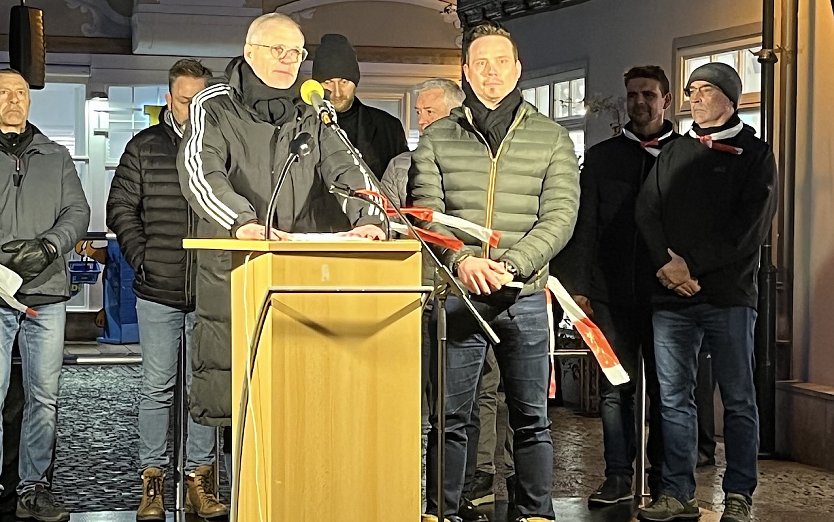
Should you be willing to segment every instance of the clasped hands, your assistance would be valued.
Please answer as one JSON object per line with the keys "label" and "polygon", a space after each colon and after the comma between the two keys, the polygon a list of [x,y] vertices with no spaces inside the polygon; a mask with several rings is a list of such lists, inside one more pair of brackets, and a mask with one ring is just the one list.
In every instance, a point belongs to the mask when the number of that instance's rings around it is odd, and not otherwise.
{"label": "clasped hands", "polygon": [[472,256],[467,256],[458,263],[457,270],[458,277],[465,288],[476,295],[484,294],[488,295],[502,287],[513,280],[514,276],[507,270],[506,265],[502,262],[497,262],[490,259]]}
{"label": "clasped hands", "polygon": [[[385,235],[381,228],[375,225],[368,224],[356,227],[349,231],[337,233],[337,235],[352,237],[361,237],[369,239],[380,240],[385,239]],[[248,223],[241,226],[236,230],[235,235],[236,239],[248,239],[261,240],[266,238],[266,227],[258,223]],[[272,229],[271,239],[282,241],[292,240],[292,234],[273,228]]]}
{"label": "clasped hands", "polygon": [[701,289],[698,283],[698,280],[692,277],[685,260],[670,249],[666,249],[672,259],[657,271],[656,276],[661,284],[668,289],[683,297],[691,297],[698,293]]}

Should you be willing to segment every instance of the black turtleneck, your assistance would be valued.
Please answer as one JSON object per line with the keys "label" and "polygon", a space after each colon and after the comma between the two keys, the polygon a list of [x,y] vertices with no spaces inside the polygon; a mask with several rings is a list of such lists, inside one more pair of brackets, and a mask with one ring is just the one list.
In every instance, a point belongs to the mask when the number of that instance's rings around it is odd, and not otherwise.
{"label": "black turtleneck", "polygon": [[492,154],[496,153],[501,143],[506,136],[518,110],[523,100],[520,92],[517,88],[510,92],[498,105],[495,109],[489,109],[484,105],[474,92],[468,82],[463,81],[463,89],[466,95],[463,105],[470,109],[475,127],[484,134]]}
{"label": "black turtleneck", "polygon": [[22,133],[17,133],[12,132],[6,133],[0,132],[0,150],[9,154],[20,157],[32,141],[34,134],[34,127],[28,121]]}
{"label": "black turtleneck", "polygon": [[357,144],[359,136],[359,115],[361,104],[355,97],[354,100],[350,107],[344,112],[338,114],[338,124],[345,132],[352,143]]}
{"label": "black turtleneck", "polygon": [[289,89],[278,89],[267,86],[254,72],[246,61],[242,61],[240,68],[243,103],[254,110],[263,120],[279,127],[291,119],[295,113],[295,101],[298,97],[298,90],[293,87]]}

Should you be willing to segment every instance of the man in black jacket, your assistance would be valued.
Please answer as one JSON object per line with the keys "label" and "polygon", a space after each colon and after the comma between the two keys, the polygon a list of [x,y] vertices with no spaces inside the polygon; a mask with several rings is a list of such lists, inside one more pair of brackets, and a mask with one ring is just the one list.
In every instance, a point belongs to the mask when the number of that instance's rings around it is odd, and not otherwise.
{"label": "man in black jacket", "polygon": [[[301,102],[297,83],[298,69],[308,52],[304,49],[304,37],[297,23],[282,13],[269,13],[255,19],[249,27],[242,57],[234,58],[227,67],[228,82],[211,86],[195,95],[189,110],[189,120],[178,156],[178,168],[181,190],[199,218],[196,233],[200,237],[234,237],[240,239],[264,239],[267,225],[275,230],[278,239],[290,239],[289,232],[338,232],[355,236],[379,239],[384,237],[379,212],[364,201],[346,200],[344,210],[328,189],[332,183],[343,183],[355,189],[371,189],[369,176],[358,168],[335,132],[321,124],[314,110]],[[196,256],[195,307],[196,314],[192,360],[193,373],[191,413],[197,422],[214,426],[231,424],[231,384],[230,283],[231,253],[198,251]],[[315,142],[310,153],[294,164],[290,177],[278,197],[274,216],[265,215],[276,179],[289,154],[289,143],[302,132],[308,132]]]}
{"label": "man in black jacket", "polygon": [[[107,224],[116,234],[125,257],[135,271],[134,290],[137,296],[137,311],[143,360],[143,375],[139,407],[140,471],[143,481],[143,496],[137,512],[137,520],[166,520],[163,501],[165,469],[169,462],[166,451],[170,409],[173,402],[178,353],[184,334],[187,360],[189,355],[194,319],[189,260],[182,246],[182,239],[189,235],[190,211],[180,189],[176,167],[176,158],[191,100],[196,93],[204,89],[212,73],[195,59],[181,59],[169,69],[169,91],[159,123],[141,132],[128,142],[112,183],[107,205]],[[189,417],[186,458],[187,484],[187,505],[194,508],[201,517],[212,518],[227,515],[228,509],[217,500],[211,475],[216,429],[198,424]],[[190,386],[190,370],[186,376],[186,387]]]}
{"label": "man in black jacket", "polygon": [[554,260],[554,266],[576,301],[602,330],[630,378],[630,383],[614,387],[604,376],[600,376],[600,407],[604,438],[605,480],[588,499],[591,507],[632,500],[633,466],[636,453],[634,403],[640,353],[644,357],[647,388],[652,410],[648,446],[651,491],[657,490],[662,452],[658,390],[653,351],[650,294],[655,278],[651,269],[645,244],[638,236],[634,215],[637,196],[661,149],[679,136],[663,115],[671,102],[668,77],[659,66],[644,66],[631,69],[624,74],[629,120],[619,135],[591,147],[587,153],[580,178],[581,188],[579,215],[573,238],[563,253]]}
{"label": "man in black jacket", "polygon": [[751,517],[751,498],[757,484],[758,419],[753,378],[753,340],[756,317],[759,248],[767,233],[777,205],[777,171],[770,146],[755,137],[753,129],[741,122],[736,110],[743,86],[737,72],[726,64],[710,63],[693,70],[686,85],[695,124],[687,134],[666,147],[651,172],[637,200],[636,219],[657,277],[652,298],[656,364],[660,386],[664,452],[660,496],[648,507],[640,510],[639,518],[652,521],[699,518],[699,510],[694,496],[697,449],[697,421],[693,396],[700,350],[711,352],[713,373],[723,399],[727,467],[723,480],[725,507],[722,522],[748,522]]}
{"label": "man in black jacket", "polygon": [[330,93],[329,98],[337,112],[339,125],[346,133],[352,144],[361,152],[366,163],[377,178],[381,179],[390,161],[396,156],[408,150],[406,138],[401,122],[393,116],[382,110],[364,105],[360,100],[355,97],[355,92],[360,79],[360,71],[355,51],[345,36],[338,34],[325,34],[316,52],[312,68],[312,78],[320,82]]}
{"label": "man in black jacket", "polygon": [[57,431],[57,405],[63,357],[66,302],[70,297],[65,258],[89,227],[90,210],[81,183],[68,150],[45,136],[28,121],[30,102],[29,85],[19,72],[7,69],[0,71],[0,264],[21,276],[13,290],[15,299],[27,307],[24,312],[0,299],[0,403],[5,398],[9,385],[13,347],[16,337],[21,355],[24,379],[25,403],[20,438],[18,500],[15,514],[20,518],[57,522],[69,520],[70,514],[52,497],[50,477]]}

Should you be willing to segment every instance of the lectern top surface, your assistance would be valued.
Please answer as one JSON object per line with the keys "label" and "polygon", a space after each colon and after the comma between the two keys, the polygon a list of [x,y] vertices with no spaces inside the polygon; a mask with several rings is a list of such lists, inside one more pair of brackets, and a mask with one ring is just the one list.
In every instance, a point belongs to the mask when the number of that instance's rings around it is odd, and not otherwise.
{"label": "lectern top surface", "polygon": [[417,252],[421,249],[419,242],[412,240],[392,240],[388,241],[358,240],[354,239],[347,241],[312,241],[308,240],[288,241],[245,240],[227,238],[184,238],[183,243],[184,248],[191,249],[238,251],[279,252],[308,251],[355,252]]}

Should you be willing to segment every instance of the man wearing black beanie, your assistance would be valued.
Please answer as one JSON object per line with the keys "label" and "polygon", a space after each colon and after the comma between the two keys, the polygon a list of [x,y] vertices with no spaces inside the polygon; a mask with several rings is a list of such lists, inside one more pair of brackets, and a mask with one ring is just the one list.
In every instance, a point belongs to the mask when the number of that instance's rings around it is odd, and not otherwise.
{"label": "man wearing black beanie", "polygon": [[344,129],[349,139],[362,154],[364,161],[379,180],[392,158],[408,150],[405,134],[402,125],[398,119],[382,110],[364,105],[354,94],[360,79],[360,71],[355,51],[346,37],[340,34],[325,34],[315,54],[312,69],[312,78],[320,82],[330,94],[329,99],[338,113],[339,126]]}
{"label": "man wearing black beanie", "polygon": [[684,88],[690,102],[694,124],[686,135],[665,146],[642,188],[636,207],[636,221],[648,248],[652,271],[657,269],[652,298],[655,357],[660,389],[664,454],[659,495],[651,506],[641,509],[637,518],[650,521],[697,520],[700,514],[695,497],[695,472],[697,453],[697,420],[693,392],[695,387],[699,353],[711,353],[713,375],[719,387],[724,407],[724,431],[727,465],[722,484],[725,495],[725,509],[720,522],[750,522],[752,497],[757,484],[758,416],[753,375],[753,345],[757,300],[757,279],[760,246],[767,234],[777,206],[777,170],[770,146],[756,138],[754,130],[739,119],[738,106],[743,84],[735,70],[723,63],[708,63],[694,70]]}

